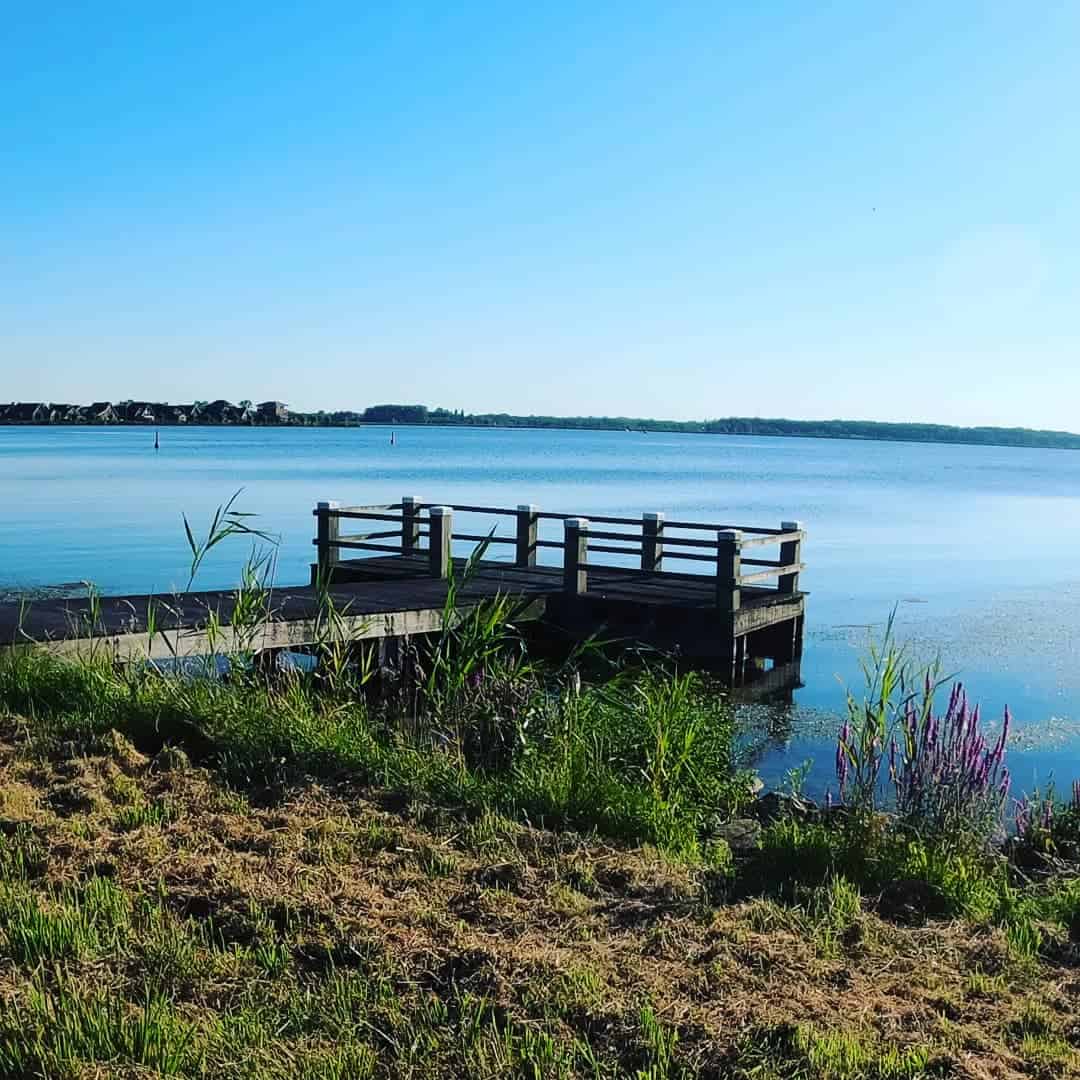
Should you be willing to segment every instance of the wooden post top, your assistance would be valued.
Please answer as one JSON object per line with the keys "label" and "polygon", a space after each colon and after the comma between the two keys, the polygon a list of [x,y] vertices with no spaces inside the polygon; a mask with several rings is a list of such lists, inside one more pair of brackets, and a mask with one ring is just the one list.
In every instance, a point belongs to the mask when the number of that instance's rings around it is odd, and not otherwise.
{"label": "wooden post top", "polygon": [[565,527],[568,529],[576,529],[580,531],[589,529],[589,518],[569,518],[565,519]]}
{"label": "wooden post top", "polygon": [[340,508],[340,502],[336,501],[319,501],[317,504],[317,510],[322,511],[335,510]]}

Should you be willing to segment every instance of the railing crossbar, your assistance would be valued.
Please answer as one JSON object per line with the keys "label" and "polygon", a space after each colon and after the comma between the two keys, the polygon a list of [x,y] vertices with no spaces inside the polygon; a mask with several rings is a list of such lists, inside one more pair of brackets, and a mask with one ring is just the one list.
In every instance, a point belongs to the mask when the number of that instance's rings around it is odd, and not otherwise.
{"label": "railing crossbar", "polygon": [[515,517],[517,513],[515,509],[463,504],[441,503],[416,503],[417,511],[428,510],[432,506],[445,505],[455,512],[505,516]]}
{"label": "railing crossbar", "polygon": [[358,534],[344,535],[339,537],[338,542],[339,547],[342,542],[361,542],[401,536],[401,529],[394,529],[362,534]]}
{"label": "railing crossbar", "polygon": [[[400,544],[394,546],[357,541],[347,540],[343,538],[338,538],[333,541],[332,547],[345,549],[373,551],[396,555],[402,555]],[[317,539],[312,542],[317,545]]]}
{"label": "railing crossbar", "polygon": [[748,574],[741,574],[739,580],[742,584],[766,580],[786,574],[799,574],[805,569],[804,563],[796,563]]}
{"label": "railing crossbar", "polygon": [[[641,525],[640,519],[599,515],[590,515],[588,519],[590,524],[595,523],[611,525],[617,525],[632,526],[640,529]],[[538,519],[564,522],[579,517],[580,515],[541,511],[536,514]]]}
{"label": "railing crossbar", "polygon": [[453,538],[457,540],[471,541],[481,543],[485,542],[506,544],[516,544],[516,538],[496,535],[494,534],[471,534],[455,532]]}
{"label": "railing crossbar", "polygon": [[683,537],[676,537],[668,534],[666,528],[667,523],[665,523],[665,529],[662,535],[662,542],[665,548],[671,545],[696,547],[709,549],[713,551],[717,549],[717,541],[713,539],[708,540],[699,538]]}
{"label": "railing crossbar", "polygon": [[755,536],[742,539],[742,548],[777,544],[781,543],[801,541],[805,534],[801,532],[779,532],[766,536]]}
{"label": "railing crossbar", "polygon": [[664,524],[666,529],[677,529],[715,532],[731,530],[738,530],[744,533],[760,534],[769,537],[768,542],[772,542],[772,536],[779,537],[783,530],[763,527],[727,524],[708,524],[697,522],[688,522],[665,520]]}
{"label": "railing crossbar", "polygon": [[679,560],[708,563],[714,565],[716,564],[716,555],[708,555],[692,552],[666,551],[664,553],[664,560]]}
{"label": "railing crossbar", "polygon": [[618,540],[630,542],[640,542],[641,538],[640,526],[636,535],[631,533],[597,530],[589,529],[589,534],[590,538],[604,539],[609,540]]}
{"label": "railing crossbar", "polygon": [[353,514],[371,512],[381,512],[393,510],[400,512],[402,508],[400,502],[396,503],[349,506],[334,508],[329,511],[331,516],[345,516]]}
{"label": "railing crossbar", "polygon": [[396,514],[387,514],[379,512],[360,510],[333,510],[328,512],[331,518],[381,521],[402,523],[403,517],[400,511]]}
{"label": "railing crossbar", "polygon": [[641,547],[640,542],[637,546],[629,547],[621,547],[612,545],[598,544],[592,544],[591,537],[597,534],[590,534],[589,550],[599,552],[613,554],[632,556],[640,556],[641,552]]}

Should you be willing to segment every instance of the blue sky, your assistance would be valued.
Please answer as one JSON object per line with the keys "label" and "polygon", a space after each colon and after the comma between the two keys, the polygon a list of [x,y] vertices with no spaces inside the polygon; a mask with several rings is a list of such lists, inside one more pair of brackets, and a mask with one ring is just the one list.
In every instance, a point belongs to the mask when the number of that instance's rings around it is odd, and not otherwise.
{"label": "blue sky", "polygon": [[1080,430],[1080,128],[1080,6],[1073,3],[786,3],[310,4],[192,3],[175,5],[85,3],[11,6],[0,41],[5,106],[0,111],[0,399],[277,397],[299,408],[357,408],[388,399],[478,410],[697,417],[742,414],[1019,424]]}

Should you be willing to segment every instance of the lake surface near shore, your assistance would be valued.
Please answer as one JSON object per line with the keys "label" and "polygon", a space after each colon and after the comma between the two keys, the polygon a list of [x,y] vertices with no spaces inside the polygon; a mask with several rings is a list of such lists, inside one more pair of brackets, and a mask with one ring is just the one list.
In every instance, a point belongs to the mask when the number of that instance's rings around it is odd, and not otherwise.
{"label": "lake surface near shore", "polygon": [[[1016,783],[1024,788],[1055,778],[1063,790],[1080,769],[1080,566],[1071,559],[1080,527],[1080,452],[812,439],[507,429],[402,428],[391,446],[389,429],[165,428],[155,453],[153,429],[0,427],[0,594],[93,581],[104,593],[166,591],[185,585],[189,558],[180,512],[204,532],[216,506],[242,487],[238,508],[259,514],[254,524],[281,537],[276,580],[288,584],[308,580],[315,501],[390,502],[410,493],[432,501],[512,506],[528,501],[553,511],[634,516],[657,509],[674,518],[770,526],[796,518],[807,528],[802,586],[810,592],[803,678],[793,706],[744,708],[747,737],[761,742],[760,770],[771,785],[810,758],[807,789],[819,793],[831,780],[833,742],[845,683],[859,689],[859,659],[873,627],[879,631],[895,606],[898,636],[962,677],[988,717],[998,718],[1007,702],[1018,719],[1010,756]],[[203,588],[233,586],[249,546],[234,539],[214,551],[196,580]]]}

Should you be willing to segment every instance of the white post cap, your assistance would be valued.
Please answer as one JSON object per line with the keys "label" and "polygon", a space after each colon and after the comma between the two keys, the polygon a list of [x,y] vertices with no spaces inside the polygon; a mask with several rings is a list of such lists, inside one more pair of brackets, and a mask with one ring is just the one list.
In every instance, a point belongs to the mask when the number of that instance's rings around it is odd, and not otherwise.
{"label": "white post cap", "polygon": [[589,520],[586,518],[569,518],[565,520],[565,527],[568,529],[575,528],[581,531],[587,530],[589,527]]}
{"label": "white post cap", "polygon": [[734,529],[732,530],[720,530],[717,535],[720,540],[741,542],[743,534],[741,530]]}
{"label": "white post cap", "polygon": [[803,531],[803,523],[800,521],[781,521],[781,528],[785,531]]}
{"label": "white post cap", "polygon": [[528,513],[534,513],[538,511],[538,506],[534,504],[517,504],[517,512]]}
{"label": "white post cap", "polygon": [[429,508],[429,516],[438,517],[452,516],[452,508],[448,506],[433,506]]}
{"label": "white post cap", "polygon": [[317,504],[317,510],[330,510],[339,509],[341,504],[337,501],[319,501]]}
{"label": "white post cap", "polygon": [[662,512],[646,512],[642,515],[644,520],[649,521],[663,521],[666,515]]}

